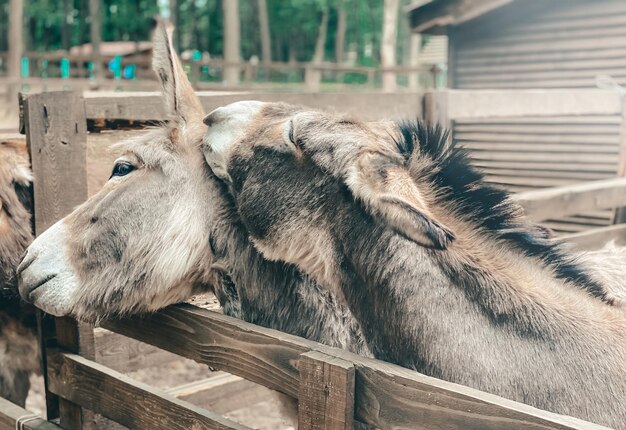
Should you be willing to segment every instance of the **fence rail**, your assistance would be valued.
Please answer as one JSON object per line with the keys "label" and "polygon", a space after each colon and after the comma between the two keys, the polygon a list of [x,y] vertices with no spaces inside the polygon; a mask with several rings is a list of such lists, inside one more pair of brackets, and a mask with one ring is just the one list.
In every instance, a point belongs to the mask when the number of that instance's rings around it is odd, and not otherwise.
{"label": "fence rail", "polygon": [[[105,322],[104,327],[120,334],[211,366],[280,392],[299,401],[300,428],[349,429],[355,420],[383,429],[424,427],[458,429],[600,429],[604,427],[544,411],[470,388],[428,377],[398,366],[360,356],[189,305],[177,305],[148,316]],[[96,412],[130,427],[140,429],[181,428],[245,428],[122,375],[96,362],[92,329],[67,318],[53,320],[57,338],[48,335],[44,342],[58,346],[45,349],[49,418],[59,417],[65,429],[80,429],[89,413]],[[32,156],[35,179],[35,226],[38,233],[70,210],[85,194],[84,143],[88,121],[115,121],[147,121],[164,119],[159,97],[153,93],[136,96],[86,94],[84,98],[72,93],[51,93],[31,96],[23,101],[23,121]],[[567,204],[563,211],[575,210],[589,203],[592,195],[601,196],[589,204],[620,205],[624,203],[621,192],[626,180],[621,179],[572,189],[518,196],[529,212],[542,215],[542,204]],[[366,119],[382,111],[381,105],[394,100],[360,95],[362,103],[369,99],[373,106],[361,107],[360,114]],[[205,95],[201,98],[207,109],[243,97],[247,94]],[[307,97],[303,104],[333,105],[340,111],[348,101],[320,94],[318,99]],[[0,420],[15,424],[15,412],[8,413],[8,406],[0,402]],[[545,95],[534,93],[525,95],[531,106],[539,106]],[[419,112],[419,97],[408,97],[402,102]],[[591,110],[617,110],[617,104],[601,108],[591,102]],[[284,99],[284,95],[254,95],[254,98]],[[614,100],[613,95],[605,92],[597,97]],[[51,332],[49,324],[41,329]],[[565,110],[552,107],[551,112]],[[72,178],[63,179],[70,171]],[[60,182],[65,186],[53,188]]]}

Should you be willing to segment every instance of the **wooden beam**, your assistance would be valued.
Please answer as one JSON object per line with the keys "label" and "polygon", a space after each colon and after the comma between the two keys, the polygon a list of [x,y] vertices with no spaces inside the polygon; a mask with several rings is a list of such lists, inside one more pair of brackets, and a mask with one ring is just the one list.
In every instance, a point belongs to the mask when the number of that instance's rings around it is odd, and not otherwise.
{"label": "wooden beam", "polygon": [[189,305],[175,305],[151,315],[115,321],[103,322],[103,326],[139,340],[149,343],[284,393],[294,398],[298,398],[300,377],[298,369],[301,354],[315,351],[353,363],[356,371],[355,406],[355,420],[380,428],[411,428],[421,423],[433,423],[448,429],[544,429],[576,429],[597,430],[606,428],[574,418],[555,414],[467,387],[429,377],[399,366],[367,358],[284,333],[250,324],[237,319]]}
{"label": "wooden beam", "polygon": [[562,215],[573,215],[592,210],[613,208],[626,205],[626,178],[615,178],[605,180],[595,181],[560,187],[525,192],[514,195],[513,198],[524,207],[526,214],[535,221],[540,221],[550,218],[556,218]]}
{"label": "wooden beam", "polygon": [[504,90],[447,90],[435,91],[427,93],[427,97],[432,98],[436,109],[445,111],[445,115],[449,120],[508,117],[520,117],[531,116],[536,117],[549,116],[592,115],[622,115],[622,96],[615,91],[586,89],[560,90]]}
{"label": "wooden beam", "polygon": [[148,367],[163,365],[181,359],[178,355],[165,351],[153,346],[101,328],[94,329],[95,357],[95,361],[100,364],[120,372],[125,373],[131,372]]}
{"label": "wooden beam", "polygon": [[[34,205],[34,224],[36,236],[40,234],[57,221],[69,213],[87,198],[86,155],[86,123],[83,99],[80,94],[68,92],[53,92],[30,96],[23,100],[23,108],[26,136],[34,179],[33,183]],[[43,369],[46,369],[47,347],[55,342],[71,351],[94,357],[92,329],[88,325],[67,319],[56,319],[38,318],[42,352]],[[70,430],[87,428],[93,417],[89,412],[71,403],[58,399],[49,390],[49,378],[44,374],[48,420],[56,418],[58,413],[63,427]]]}
{"label": "wooden beam", "polygon": [[78,355],[58,352],[50,356],[48,372],[50,376],[50,389],[61,397],[94,411],[129,428],[151,430],[224,429],[248,430],[248,427],[238,424],[218,415],[176,398],[150,386],[139,382]]}
{"label": "wooden beam", "polygon": [[0,430],[13,430],[17,429],[30,430],[59,430],[62,428],[51,422],[47,421],[33,413],[0,397]]}
{"label": "wooden beam", "polygon": [[298,430],[354,430],[354,412],[355,370],[353,364],[345,360],[316,351],[312,351],[301,355],[299,363],[300,380],[299,399],[299,417]]}
{"label": "wooden beam", "polygon": [[556,242],[565,243],[571,243],[581,250],[596,250],[601,248],[611,241],[615,241],[617,245],[626,245],[626,224],[617,224],[605,227],[590,229],[582,232],[564,235],[558,237],[554,239]]}
{"label": "wooden beam", "polygon": [[[234,92],[230,93],[206,92],[199,92],[198,94],[204,108],[207,113],[218,107],[238,101],[252,99],[267,102],[283,102],[302,105],[312,108],[346,113],[354,116],[362,120],[381,120],[381,112],[388,118],[409,117],[418,117],[421,113],[421,95],[414,93],[401,94],[355,93],[346,94],[338,93],[306,94],[252,93]],[[156,92],[122,93],[85,92],[85,99],[86,115],[88,119],[99,120],[113,120],[120,119],[140,121],[161,120],[166,120],[167,118],[161,94]]]}

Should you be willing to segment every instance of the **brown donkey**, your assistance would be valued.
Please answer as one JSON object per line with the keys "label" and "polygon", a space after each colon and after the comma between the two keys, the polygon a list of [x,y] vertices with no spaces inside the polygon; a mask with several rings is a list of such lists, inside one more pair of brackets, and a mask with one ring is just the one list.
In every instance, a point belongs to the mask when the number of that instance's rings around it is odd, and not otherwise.
{"label": "brown donkey", "polygon": [[31,175],[25,142],[9,139],[0,141],[0,396],[24,407],[30,385],[29,377],[32,372],[38,371],[39,365],[34,314],[31,308],[20,303],[15,280],[15,272],[21,257],[32,240],[31,213],[32,208],[30,195]]}
{"label": "brown donkey", "polygon": [[[295,264],[328,290],[343,298],[358,321],[375,356],[409,367],[431,376],[466,385],[545,409],[624,429],[626,425],[626,312],[603,301],[606,289],[619,290],[624,278],[599,276],[564,248],[554,245],[522,215],[522,211],[505,192],[487,185],[481,174],[471,167],[463,151],[449,146],[445,132],[415,123],[397,124],[386,134],[370,124],[281,104],[241,102],[218,109],[204,119],[211,126],[206,137],[206,160],[223,182],[255,247],[268,259]],[[616,280],[620,285],[603,285]]]}

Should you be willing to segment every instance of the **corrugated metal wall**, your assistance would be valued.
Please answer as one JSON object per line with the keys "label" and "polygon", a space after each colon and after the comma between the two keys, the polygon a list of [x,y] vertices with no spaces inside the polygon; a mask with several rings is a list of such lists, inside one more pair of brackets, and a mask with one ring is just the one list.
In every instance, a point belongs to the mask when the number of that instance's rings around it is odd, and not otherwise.
{"label": "corrugated metal wall", "polygon": [[[620,84],[626,86],[626,0],[517,0],[510,5],[457,29],[451,34],[452,44],[450,63],[452,86],[461,89],[596,88],[597,75],[610,75]],[[487,172],[489,181],[514,191],[520,191],[614,177],[617,170],[621,116],[604,117],[528,118],[492,119],[455,122],[453,135],[458,143],[470,149],[475,163]],[[611,211],[601,211],[550,221],[549,225],[559,232],[572,232],[610,224]]]}
{"label": "corrugated metal wall", "polygon": [[452,60],[454,67],[454,87],[465,89],[488,88],[567,88],[596,87],[596,76],[601,75],[611,75],[619,84],[626,85],[626,0],[558,0],[517,0],[511,5],[496,11],[458,29],[454,40],[455,54]]}

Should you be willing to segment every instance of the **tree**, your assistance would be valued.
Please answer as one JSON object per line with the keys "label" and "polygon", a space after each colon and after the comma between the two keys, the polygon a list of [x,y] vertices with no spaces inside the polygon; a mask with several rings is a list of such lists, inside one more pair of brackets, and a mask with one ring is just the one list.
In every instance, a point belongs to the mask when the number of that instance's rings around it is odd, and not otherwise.
{"label": "tree", "polygon": [[100,7],[100,0],[89,0],[89,8],[91,28],[90,30],[92,51],[91,54],[91,59],[93,66],[93,75],[95,79],[101,77],[102,59],[100,48],[102,38],[101,29],[102,23]]}
{"label": "tree", "polygon": [[314,52],[312,60],[313,64],[318,64],[324,61],[325,48],[328,30],[328,14],[329,16],[328,8],[324,8],[319,26],[317,38]]}
{"label": "tree", "polygon": [[338,0],[337,10],[338,10],[337,26],[335,38],[335,60],[338,64],[342,64],[344,61],[345,44],[346,22],[346,12],[345,7],[344,0]]}
{"label": "tree", "polygon": [[[8,77],[11,79],[19,79],[20,75],[21,62],[21,58],[23,54],[23,13],[24,9],[23,0],[10,0],[9,28],[8,47],[9,47],[8,70]],[[17,100],[17,89],[18,87],[16,83],[10,83],[9,86],[7,96],[10,103],[15,104]]]}
{"label": "tree", "polygon": [[267,5],[266,0],[258,0],[258,15],[261,38],[262,60],[264,64],[268,64],[272,62],[271,47],[271,42],[269,22]]}
{"label": "tree", "polygon": [[229,85],[235,85],[239,83],[239,74],[240,70],[237,64],[241,61],[240,46],[240,28],[239,19],[238,0],[223,0],[224,24],[224,60],[226,64],[223,71],[223,80]]}
{"label": "tree", "polygon": [[[397,38],[398,16],[399,0],[384,0],[384,6],[383,27],[381,49],[381,64],[383,68],[391,68],[396,66],[396,44]],[[392,92],[396,90],[396,75],[394,71],[383,72],[383,92]]]}

